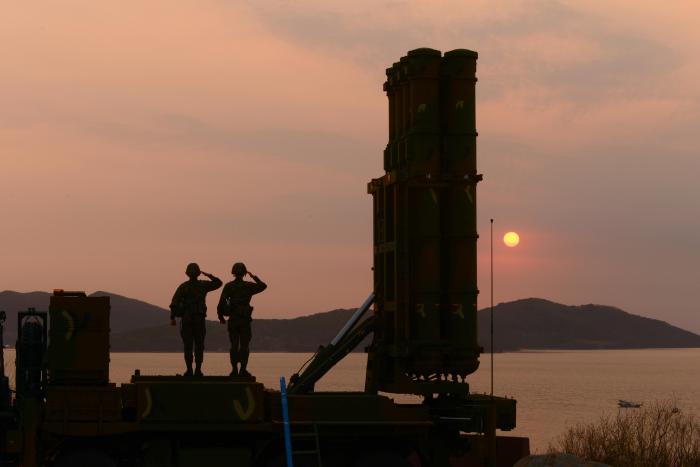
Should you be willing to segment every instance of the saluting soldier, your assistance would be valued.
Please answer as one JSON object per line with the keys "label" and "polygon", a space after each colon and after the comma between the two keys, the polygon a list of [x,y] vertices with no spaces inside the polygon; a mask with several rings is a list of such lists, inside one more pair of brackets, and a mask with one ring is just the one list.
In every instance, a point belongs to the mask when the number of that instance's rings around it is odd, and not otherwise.
{"label": "saluting soldier", "polygon": [[[230,352],[230,358],[232,369],[230,376],[239,376],[250,377],[247,367],[249,356],[249,346],[252,336],[251,325],[253,308],[250,304],[252,296],[265,290],[268,286],[260,278],[248,271],[244,263],[238,262],[231,267],[234,280],[224,285],[217,309],[219,319],[222,324],[226,323],[225,317],[228,317],[228,331],[231,345]],[[243,280],[246,275],[250,276],[254,282]]]}
{"label": "saluting soldier", "polygon": [[[171,325],[176,325],[175,317],[180,317],[180,332],[184,346],[184,357],[186,365],[184,376],[192,376],[193,350],[195,365],[194,376],[202,376],[201,366],[203,361],[204,345],[206,330],[206,294],[221,287],[222,281],[214,275],[201,271],[197,263],[189,263],[186,269],[186,275],[190,278],[178,287],[174,295],[170,306],[171,312]],[[197,280],[200,274],[205,275],[210,280]]]}

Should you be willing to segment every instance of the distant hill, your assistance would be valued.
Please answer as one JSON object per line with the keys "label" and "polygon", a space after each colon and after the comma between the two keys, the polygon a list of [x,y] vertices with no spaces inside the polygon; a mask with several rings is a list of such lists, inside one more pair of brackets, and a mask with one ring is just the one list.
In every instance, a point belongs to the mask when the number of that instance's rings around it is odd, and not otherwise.
{"label": "distant hill", "polygon": [[110,326],[113,333],[118,333],[136,330],[159,325],[169,320],[170,311],[157,306],[142,301],[103,291],[96,291],[89,296],[110,296],[111,314]]}
{"label": "distant hill", "polygon": [[[98,291],[89,296],[109,296],[111,305],[110,327],[112,331],[111,346],[113,351],[179,351],[182,347],[178,328],[169,325],[169,310],[141,301],[108,292]],[[316,350],[320,344],[328,342],[349,318],[354,310],[344,310],[340,309],[313,315],[290,319],[256,319],[253,323],[254,340],[251,344],[252,349],[258,351],[296,351],[303,352]],[[39,310],[48,310],[50,293],[46,292],[21,293],[10,291],[0,292],[0,310],[7,311],[7,321],[5,327],[5,343],[13,346],[16,339],[17,312],[33,307]],[[229,344],[226,326],[210,320],[207,324],[206,350],[217,351],[228,351]]]}
{"label": "distant hill", "polygon": [[[254,319],[252,326],[253,338],[250,346],[253,351],[288,352],[314,352],[320,345],[328,343],[348,320],[354,310],[337,309],[332,311],[291,319]],[[165,323],[151,328],[112,334],[111,345],[113,351],[180,351],[182,345],[178,328]],[[207,351],[228,351],[230,346],[226,326],[214,321],[207,321],[206,347]]]}
{"label": "distant hill", "polygon": [[[161,324],[168,321],[169,312],[157,306],[141,301],[108,292],[98,291],[89,296],[109,296],[111,305],[111,318],[110,325],[113,333],[132,331]],[[50,292],[37,292],[21,293],[10,291],[2,291],[0,295],[0,310],[7,311],[7,320],[5,326],[5,344],[14,344],[16,339],[17,323],[17,312],[26,310],[31,307],[41,311],[48,311]]]}
{"label": "distant hill", "polygon": [[[532,349],[604,349],[700,347],[700,336],[657,320],[634,315],[613,307],[598,305],[568,306],[537,298],[532,298],[498,304],[494,310],[496,351]],[[147,303],[107,292],[94,292],[96,296],[110,296],[112,305],[111,322],[112,333],[111,344],[113,351],[180,351],[181,345],[178,328],[168,325],[169,311]],[[352,314],[353,309],[338,309],[332,311],[290,319],[254,319],[253,324],[253,340],[250,347],[255,351],[300,352],[313,352],[320,345],[329,342]],[[42,310],[48,309],[49,292],[20,293],[6,291],[0,293],[0,309],[8,310],[5,343],[13,344],[16,337],[16,311],[32,307]],[[208,351],[227,351],[229,347],[226,326],[210,320],[207,324],[206,347]],[[490,343],[489,325],[490,311],[485,309],[478,312],[478,331],[481,345],[488,351]],[[358,346],[359,351],[365,344]]]}
{"label": "distant hill", "polygon": [[[495,349],[500,350],[541,349],[608,349],[700,347],[700,335],[679,328],[662,321],[631,314],[614,307],[592,304],[577,306],[568,306],[537,298],[529,298],[501,304],[494,307]],[[487,350],[490,345],[490,310],[484,309],[478,313],[478,330],[481,344]]]}

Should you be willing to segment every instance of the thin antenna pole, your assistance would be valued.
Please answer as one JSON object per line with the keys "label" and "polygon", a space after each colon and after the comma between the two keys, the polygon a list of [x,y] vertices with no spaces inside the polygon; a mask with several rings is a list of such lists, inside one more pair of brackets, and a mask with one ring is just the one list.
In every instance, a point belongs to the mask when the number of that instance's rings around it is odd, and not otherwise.
{"label": "thin antenna pole", "polygon": [[490,393],[491,402],[487,418],[488,422],[487,434],[488,444],[486,463],[489,467],[496,467],[496,461],[497,452],[496,441],[496,420],[497,416],[496,403],[494,396],[494,310],[493,299],[494,295],[493,264],[493,226],[494,220],[490,219],[490,274],[491,278],[490,285],[490,297],[491,301],[490,306],[490,333],[491,339],[490,343],[491,363],[491,395]]}
{"label": "thin antenna pole", "polygon": [[494,391],[494,285],[493,252],[493,227],[494,219],[490,219],[490,309],[490,342],[491,364],[491,396],[493,399]]}

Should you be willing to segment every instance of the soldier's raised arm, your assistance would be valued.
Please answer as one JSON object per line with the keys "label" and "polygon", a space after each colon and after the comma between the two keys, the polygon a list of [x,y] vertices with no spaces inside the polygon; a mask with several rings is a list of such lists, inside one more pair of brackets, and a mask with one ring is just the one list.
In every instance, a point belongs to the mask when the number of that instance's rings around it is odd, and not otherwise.
{"label": "soldier's raised arm", "polygon": [[215,290],[222,286],[223,282],[218,278],[212,274],[211,274],[203,272],[201,273],[206,276],[211,280],[207,281],[202,281],[202,282],[205,286],[205,287],[208,292],[211,291]]}
{"label": "soldier's raised arm", "polygon": [[251,285],[250,290],[251,295],[259,293],[263,291],[267,288],[267,284],[262,281],[259,277],[250,272],[248,272],[248,274],[254,281],[255,282]]}

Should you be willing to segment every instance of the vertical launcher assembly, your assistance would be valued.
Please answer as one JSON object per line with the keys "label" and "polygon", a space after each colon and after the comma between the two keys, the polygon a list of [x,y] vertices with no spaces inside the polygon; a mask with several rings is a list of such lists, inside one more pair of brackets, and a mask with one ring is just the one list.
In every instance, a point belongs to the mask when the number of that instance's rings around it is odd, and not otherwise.
{"label": "vertical launcher assembly", "polygon": [[478,369],[481,349],[477,343],[476,212],[476,185],[483,177],[476,172],[475,77],[477,53],[469,50],[455,50],[442,54],[436,50],[424,48],[411,51],[386,71],[387,79],[384,86],[389,102],[389,140],[384,155],[384,175],[368,183],[368,192],[373,195],[375,319],[374,336],[369,352],[366,390],[422,394],[469,393],[469,387],[464,378]]}

